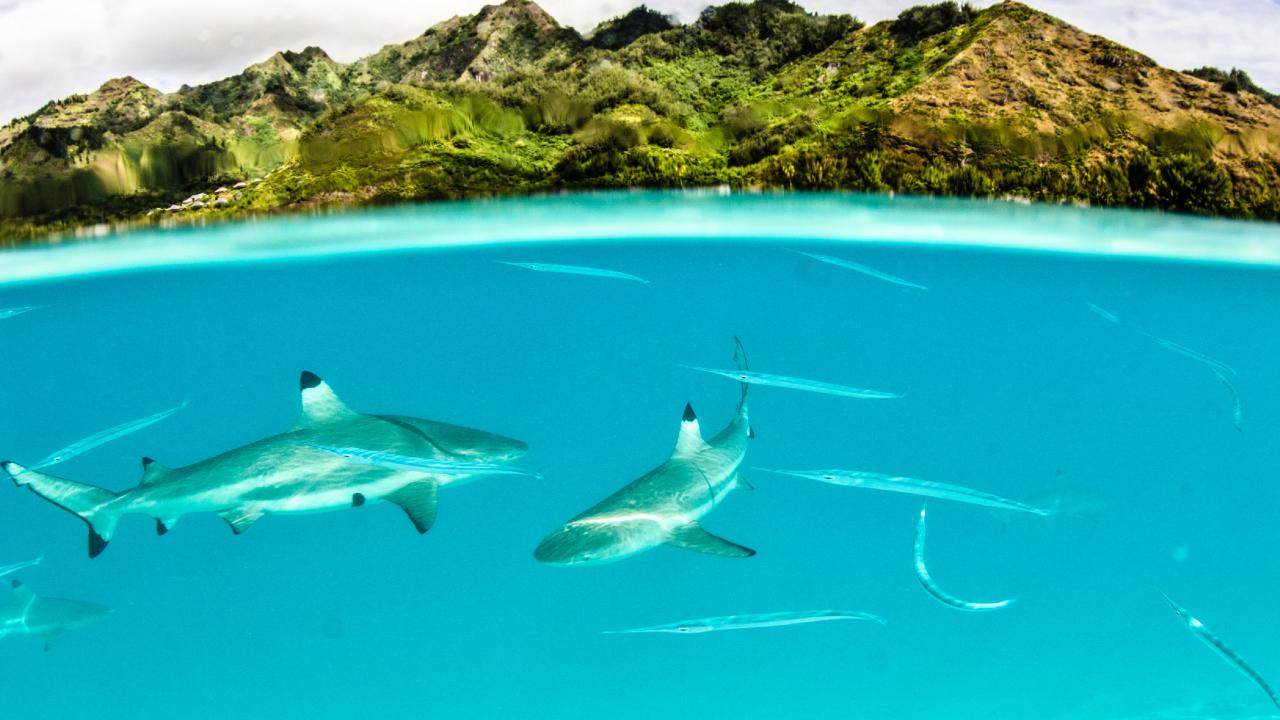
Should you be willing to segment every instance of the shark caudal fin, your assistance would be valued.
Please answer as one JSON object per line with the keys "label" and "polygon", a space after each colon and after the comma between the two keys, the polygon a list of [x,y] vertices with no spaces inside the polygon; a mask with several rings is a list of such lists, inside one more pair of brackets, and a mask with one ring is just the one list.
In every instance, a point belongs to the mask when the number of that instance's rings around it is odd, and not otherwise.
{"label": "shark caudal fin", "polygon": [[111,502],[120,496],[116,493],[94,486],[26,469],[17,463],[3,462],[0,466],[14,481],[16,485],[27,487],[40,497],[81,518],[89,527],[89,557],[95,558],[105,549],[113,534],[118,521],[118,514],[110,508]]}
{"label": "shark caudal fin", "polygon": [[[734,360],[736,366],[739,371],[749,371],[749,366],[747,356],[740,338],[736,336],[734,338],[735,343]],[[741,387],[740,401],[736,412],[739,417],[746,419],[748,416],[748,406],[749,384],[745,381],[740,383]],[[753,438],[755,437],[754,429],[748,424],[748,437]]]}

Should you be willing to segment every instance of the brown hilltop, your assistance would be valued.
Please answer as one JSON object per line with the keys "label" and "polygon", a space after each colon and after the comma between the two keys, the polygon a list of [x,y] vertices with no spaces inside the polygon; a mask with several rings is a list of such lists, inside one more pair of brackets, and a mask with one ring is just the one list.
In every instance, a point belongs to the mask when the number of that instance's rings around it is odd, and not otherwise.
{"label": "brown hilltop", "polygon": [[1273,138],[1280,132],[1280,110],[1250,92],[1230,93],[1213,83],[1161,67],[1146,56],[1100,36],[1089,33],[1018,2],[1008,0],[986,11],[986,21],[969,43],[929,77],[889,103],[898,114],[938,123],[960,114],[972,120],[999,121],[1023,129],[1050,134],[1065,132],[1108,116],[1122,118],[1136,128],[1173,128],[1201,122],[1207,131],[1219,136],[1214,150],[1221,158],[1280,151]]}

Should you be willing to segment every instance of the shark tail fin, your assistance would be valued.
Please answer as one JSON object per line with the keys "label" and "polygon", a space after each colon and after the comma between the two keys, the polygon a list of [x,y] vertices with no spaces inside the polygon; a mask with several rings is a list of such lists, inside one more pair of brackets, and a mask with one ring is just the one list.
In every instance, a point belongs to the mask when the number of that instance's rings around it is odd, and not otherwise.
{"label": "shark tail fin", "polygon": [[96,557],[105,549],[113,534],[118,521],[118,513],[109,506],[119,495],[109,490],[27,469],[13,462],[2,462],[0,466],[14,481],[16,485],[27,487],[42,498],[82,519],[89,527],[89,554],[91,558]]}
{"label": "shark tail fin", "polygon": [[[739,371],[749,371],[749,366],[747,356],[741,340],[735,335],[734,363]],[[743,418],[747,417],[748,407],[749,383],[745,382],[740,382],[741,390],[740,401],[737,410],[737,414]],[[753,429],[750,436],[754,437]]]}

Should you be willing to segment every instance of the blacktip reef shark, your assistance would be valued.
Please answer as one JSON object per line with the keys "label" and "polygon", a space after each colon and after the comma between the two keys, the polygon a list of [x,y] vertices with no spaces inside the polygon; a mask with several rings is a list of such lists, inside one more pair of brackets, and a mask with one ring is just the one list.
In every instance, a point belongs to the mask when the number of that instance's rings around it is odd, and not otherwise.
{"label": "blacktip reef shark", "polygon": [[577,275],[624,280],[647,284],[651,281],[624,272],[606,269],[583,266],[546,263],[527,262],[497,261],[503,264],[538,272],[542,272]]}
{"label": "blacktip reef shark", "polygon": [[413,417],[356,413],[345,405],[325,382],[311,372],[301,373],[301,416],[290,430],[184,467],[167,468],[148,458],[144,459],[141,484],[120,493],[29,470],[9,461],[0,466],[21,486],[83,519],[89,526],[89,557],[99,556],[112,538],[121,515],[144,514],[155,518],[158,534],[165,534],[183,514],[207,511],[221,516],[237,535],[268,513],[310,513],[364,505],[367,500],[380,499],[401,507],[421,534],[427,532],[436,520],[438,488],[460,479],[456,476],[359,464],[307,445],[374,447],[403,455],[486,463],[511,461],[527,453],[524,442],[477,430]]}
{"label": "blacktip reef shark", "polygon": [[43,561],[43,555],[42,556],[29,560],[11,564],[10,565],[0,566],[0,577],[1,577],[32,567],[40,565]]}
{"label": "blacktip reef shark", "polygon": [[914,562],[917,579],[928,594],[940,603],[949,607],[963,611],[976,612],[994,611],[1006,607],[1015,601],[1011,599],[992,602],[972,602],[963,600],[947,593],[933,580],[928,571],[924,558],[926,531],[926,508],[922,508],[919,516],[914,543]]}
{"label": "blacktip reef shark", "polygon": [[606,634],[664,633],[693,634],[717,631],[768,628],[831,621],[865,620],[884,625],[888,622],[881,617],[867,613],[843,610],[818,610],[814,611],[792,611],[724,616],[681,621],[666,624],[622,630],[602,631]]}
{"label": "blacktip reef shark", "polygon": [[[663,544],[712,555],[741,558],[753,556],[755,551],[711,534],[697,522],[718,505],[729,492],[740,487],[749,488],[738,472],[747,450],[748,439],[753,436],[748,417],[748,385],[743,382],[737,411],[723,430],[709,441],[703,439],[697,417],[691,406],[686,405],[673,454],[660,465],[572,519],[546,537],[535,550],[535,558],[541,562],[560,565],[584,565],[616,561]],[[735,361],[740,369],[747,369],[747,359],[740,341],[735,338]]]}
{"label": "blacktip reef shark", "polygon": [[1267,695],[1273,705],[1280,709],[1280,698],[1267,681],[1232,649],[1226,645],[1200,621],[1162,592],[1157,590],[1169,605],[1180,620],[1194,636],[1210,648],[1238,671],[1247,677]]}
{"label": "blacktip reef shark", "polygon": [[49,650],[60,636],[66,631],[95,623],[111,612],[110,608],[94,603],[75,600],[39,596],[15,579],[11,584],[12,596],[9,602],[0,607],[0,636],[25,634],[43,636],[45,651]]}
{"label": "blacktip reef shark", "polygon": [[846,470],[788,470],[756,468],[765,472],[799,477],[836,485],[909,494],[947,500],[1002,510],[1021,512],[1048,517],[1054,513],[1053,509],[1039,508],[992,494],[960,486],[906,477],[893,476],[870,472]]}

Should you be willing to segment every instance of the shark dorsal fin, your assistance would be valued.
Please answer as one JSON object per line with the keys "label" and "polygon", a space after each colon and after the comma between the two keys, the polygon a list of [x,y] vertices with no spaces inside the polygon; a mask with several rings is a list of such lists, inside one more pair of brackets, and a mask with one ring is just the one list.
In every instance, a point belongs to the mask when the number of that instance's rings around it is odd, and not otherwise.
{"label": "shark dorsal fin", "polygon": [[709,447],[701,434],[699,422],[691,404],[686,404],[682,419],[673,457],[689,456],[697,453]]}
{"label": "shark dorsal fin", "polygon": [[294,429],[327,423],[354,414],[338,397],[330,387],[318,376],[308,371],[302,371],[300,379],[300,384],[302,405],[301,414]]}
{"label": "shark dorsal fin", "polygon": [[170,470],[160,463],[149,457],[142,457],[143,474],[139,484],[146,485],[154,483],[163,477]]}

